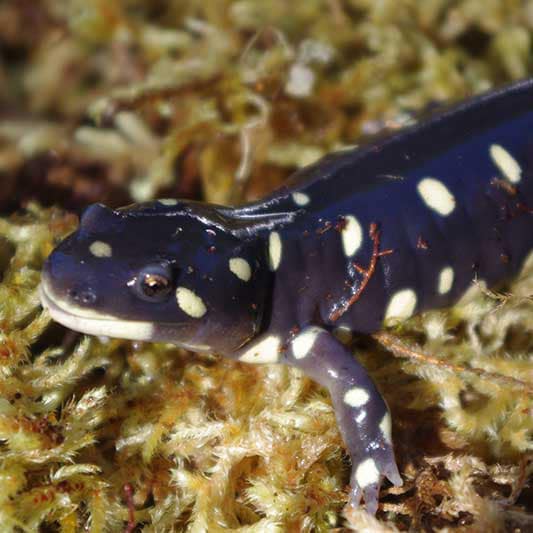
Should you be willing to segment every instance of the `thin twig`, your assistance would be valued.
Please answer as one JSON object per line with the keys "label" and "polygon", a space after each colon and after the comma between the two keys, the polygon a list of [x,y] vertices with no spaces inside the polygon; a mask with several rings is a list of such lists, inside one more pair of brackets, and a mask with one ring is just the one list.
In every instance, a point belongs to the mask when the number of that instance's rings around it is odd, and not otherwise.
{"label": "thin twig", "polygon": [[383,256],[393,253],[392,249],[380,251],[380,247],[381,233],[376,223],[370,223],[369,235],[373,243],[373,249],[371,258],[368,267],[365,269],[356,263],[352,264],[359,274],[363,276],[362,280],[359,286],[348,300],[344,302],[341,306],[330,313],[329,318],[332,322],[337,321],[342,315],[348,311],[353,304],[357,302],[368,284],[375,271],[378,259]]}
{"label": "thin twig", "polygon": [[464,366],[447,362],[418,350],[408,347],[401,340],[388,333],[380,332],[373,335],[376,340],[396,356],[405,357],[443,368],[459,374],[472,374],[482,379],[486,380],[508,387],[518,388],[533,396],[533,386],[523,381],[513,377],[486,371],[482,369]]}

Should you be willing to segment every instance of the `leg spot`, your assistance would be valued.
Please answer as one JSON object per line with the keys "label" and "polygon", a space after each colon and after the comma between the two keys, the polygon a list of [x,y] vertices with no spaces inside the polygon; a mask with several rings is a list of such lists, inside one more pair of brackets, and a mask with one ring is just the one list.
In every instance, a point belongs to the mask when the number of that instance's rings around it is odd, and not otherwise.
{"label": "leg spot", "polygon": [[496,144],[492,144],[489,150],[492,161],[497,166],[500,171],[510,182],[515,184],[520,182],[522,171],[520,166],[518,163],[508,151],[500,145]]}
{"label": "leg spot", "polygon": [[348,405],[355,408],[360,407],[366,404],[370,398],[369,394],[365,389],[358,387],[353,387],[346,392],[344,396],[344,402]]}
{"label": "leg spot", "polygon": [[356,481],[358,485],[362,488],[379,482],[380,474],[374,459],[368,458],[359,464],[356,469],[355,476]]}
{"label": "leg spot", "polygon": [[355,217],[351,215],[346,215],[344,218],[345,224],[341,231],[342,244],[344,252],[347,257],[353,256],[361,246],[363,241],[363,231],[361,225]]}
{"label": "leg spot", "polygon": [[385,440],[388,444],[392,444],[392,432],[391,434],[392,428],[391,417],[389,413],[387,412],[382,419],[379,425],[380,430]]}
{"label": "leg spot", "polygon": [[271,335],[256,343],[243,354],[239,359],[240,361],[250,363],[274,363],[278,362],[281,343],[280,337]]}
{"label": "leg spot", "polygon": [[311,327],[296,336],[292,342],[292,350],[293,354],[296,359],[302,359],[306,357],[311,350],[315,342],[317,337],[323,330],[317,327]]}
{"label": "leg spot", "polygon": [[455,198],[446,186],[440,181],[434,178],[427,177],[421,180],[418,184],[417,189],[422,199],[427,206],[442,216],[448,216],[454,211],[456,204]]}

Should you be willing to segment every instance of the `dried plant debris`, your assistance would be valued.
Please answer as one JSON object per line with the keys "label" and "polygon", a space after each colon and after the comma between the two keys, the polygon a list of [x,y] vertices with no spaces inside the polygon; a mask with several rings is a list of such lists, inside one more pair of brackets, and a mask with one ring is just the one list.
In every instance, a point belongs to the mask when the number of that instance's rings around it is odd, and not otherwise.
{"label": "dried plant debris", "polygon": [[277,366],[254,367],[185,352],[176,347],[83,337],[52,323],[39,306],[37,291],[41,264],[56,243],[77,225],[75,213],[96,200],[115,206],[156,197],[179,196],[232,204],[256,198],[280,184],[289,173],[333,150],[361,142],[362,137],[409,124],[424,110],[529,74],[533,2],[500,0],[313,0],[305,2],[264,1],[6,0],[0,3],[0,181],[0,409],[0,522],[2,531],[143,531],[148,532],[241,530],[246,531],[532,531],[533,260],[512,284],[493,292],[478,284],[454,309],[429,313],[370,338],[355,339],[355,347],[392,408],[397,455],[405,484],[400,488],[384,486],[376,519],[359,510],[344,511],[349,466],[327,393],[297,371]]}

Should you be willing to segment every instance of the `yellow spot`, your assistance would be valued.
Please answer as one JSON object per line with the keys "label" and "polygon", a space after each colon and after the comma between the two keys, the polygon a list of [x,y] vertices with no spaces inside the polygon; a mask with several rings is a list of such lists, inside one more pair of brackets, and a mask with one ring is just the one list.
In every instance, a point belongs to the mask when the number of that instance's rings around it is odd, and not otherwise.
{"label": "yellow spot", "polygon": [[89,252],[96,257],[102,258],[107,257],[112,257],[112,250],[111,246],[107,243],[102,241],[94,241],[89,247]]}
{"label": "yellow spot", "polygon": [[351,215],[344,216],[345,224],[341,231],[341,235],[344,253],[348,258],[354,255],[360,247],[363,241],[363,231],[361,225],[355,217]]}
{"label": "yellow spot", "polygon": [[173,206],[178,204],[178,202],[176,199],[166,198],[167,199],[162,199],[156,200],[160,203],[166,206]]}
{"label": "yellow spot", "polygon": [[249,264],[245,259],[238,257],[229,259],[229,268],[232,273],[240,279],[245,282],[249,281],[252,275],[251,268]]}
{"label": "yellow spot", "polygon": [[392,430],[391,425],[391,417],[389,413],[386,413],[382,419],[379,425],[379,427],[386,442],[390,444],[392,443],[392,439],[391,432]]}
{"label": "yellow spot", "polygon": [[243,354],[239,359],[240,361],[250,363],[276,363],[279,358],[279,350],[281,343],[280,338],[272,335],[267,337],[256,343]]}
{"label": "yellow spot", "polygon": [[207,309],[202,299],[189,289],[184,287],[178,287],[176,290],[176,296],[177,302],[182,311],[194,318],[200,318],[206,313]]}
{"label": "yellow spot", "polygon": [[376,465],[374,460],[371,458],[369,458],[364,461],[360,463],[357,467],[355,474],[355,478],[358,485],[362,488],[374,484],[378,483],[379,479],[379,472]]}
{"label": "yellow spot", "polygon": [[292,349],[295,359],[302,359],[306,357],[313,346],[317,337],[323,330],[317,327],[312,327],[307,329],[295,337],[292,343]]}
{"label": "yellow spot", "polygon": [[436,179],[428,177],[421,180],[418,184],[417,189],[421,197],[427,206],[443,216],[447,216],[451,214],[455,208],[456,204],[455,198],[445,185],[440,181]]}
{"label": "yellow spot", "polygon": [[491,159],[505,177],[511,182],[515,184],[520,182],[522,171],[520,166],[518,163],[508,151],[500,145],[496,144],[492,144],[490,147],[490,153]]}
{"label": "yellow spot", "polygon": [[413,289],[402,289],[394,294],[390,300],[385,313],[385,320],[392,319],[392,318],[397,319],[405,320],[411,317],[415,310],[417,302],[417,296]]}
{"label": "yellow spot", "polygon": [[281,238],[278,232],[270,232],[269,239],[269,261],[270,269],[273,271],[277,270],[280,264],[282,255],[282,245]]}
{"label": "yellow spot", "polygon": [[357,387],[353,387],[346,392],[344,396],[344,402],[348,405],[352,407],[360,407],[366,404],[370,397],[368,393],[365,389]]}
{"label": "yellow spot", "polygon": [[292,194],[293,201],[299,206],[303,206],[307,205],[310,201],[310,197],[306,194],[301,192],[296,192]]}
{"label": "yellow spot", "polygon": [[441,270],[439,275],[438,290],[439,294],[443,295],[449,292],[453,286],[454,276],[454,271],[452,267],[448,266]]}

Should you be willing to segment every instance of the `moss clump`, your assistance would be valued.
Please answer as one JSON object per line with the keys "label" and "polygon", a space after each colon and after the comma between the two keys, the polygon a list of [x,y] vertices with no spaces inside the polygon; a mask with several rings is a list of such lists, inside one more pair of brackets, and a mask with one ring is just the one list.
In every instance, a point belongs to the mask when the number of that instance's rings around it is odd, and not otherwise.
{"label": "moss clump", "polygon": [[[10,0],[0,3],[0,254],[0,521],[3,531],[132,531],[216,531],[241,527],[248,531],[323,531],[342,526],[356,530],[427,529],[497,530],[530,529],[532,397],[531,360],[533,271],[531,264],[503,295],[476,289],[453,310],[428,313],[373,339],[357,339],[355,349],[385,393],[394,415],[394,434],[405,487],[385,490],[377,520],[358,510],[342,515],[349,469],[327,394],[297,371],[279,367],[254,367],[202,357],[168,346],[84,338],[53,324],[39,308],[37,289],[41,264],[58,240],[75,227],[76,217],[65,213],[99,200],[114,206],[155,197],[179,196],[231,203],[254,199],[277,186],[293,170],[375,131],[399,128],[426,106],[458,99],[530,73],[531,6],[526,2],[495,0],[385,0],[316,0],[291,4],[284,1],[102,1]],[[405,357],[395,359],[383,345]]]}

